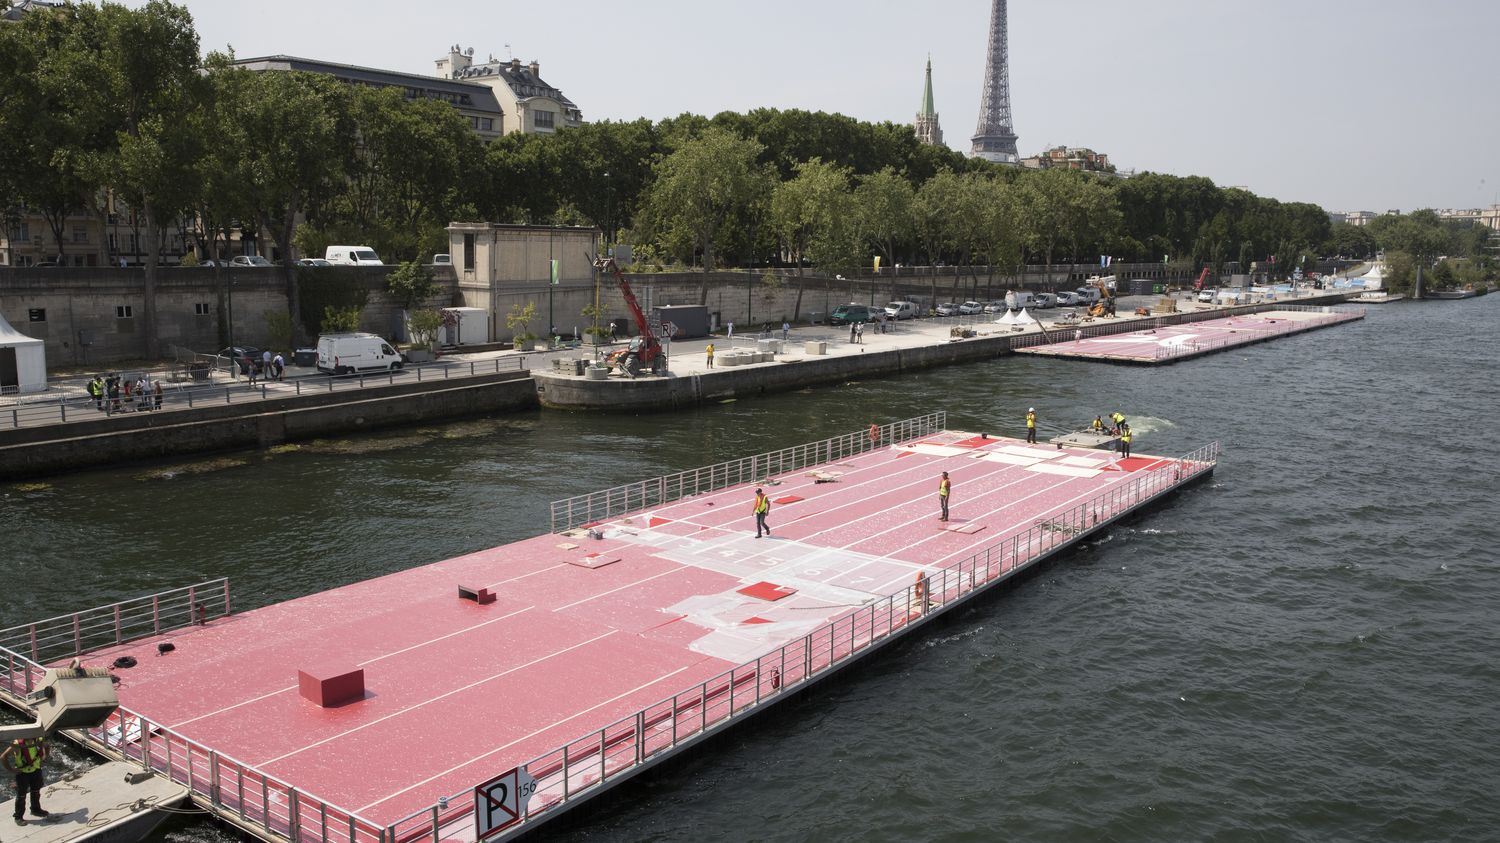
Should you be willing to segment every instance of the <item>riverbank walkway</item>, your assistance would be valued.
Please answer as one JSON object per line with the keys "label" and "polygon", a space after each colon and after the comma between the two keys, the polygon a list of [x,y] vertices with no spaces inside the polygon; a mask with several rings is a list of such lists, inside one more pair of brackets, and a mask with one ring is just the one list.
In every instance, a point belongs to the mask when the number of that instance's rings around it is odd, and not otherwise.
{"label": "riverbank walkway", "polygon": [[[502,837],[521,832],[841,667],[1214,468],[1216,445],[1178,458],[1116,455],[945,429],[945,414],[935,414],[555,502],[547,534],[242,613],[230,614],[227,582],[207,583],[187,598],[153,595],[147,609],[110,607],[2,631],[0,691],[34,679],[38,662],[65,661],[81,648],[86,665],[119,665],[121,710],[87,741],[105,754],[138,761],[189,785],[197,802],[258,836],[354,843],[476,839],[476,814]],[[757,539],[750,508],[756,487],[769,494],[771,535]],[[937,486],[943,470],[952,478],[951,521],[938,520]],[[121,632],[122,618],[147,618],[144,630]]]}

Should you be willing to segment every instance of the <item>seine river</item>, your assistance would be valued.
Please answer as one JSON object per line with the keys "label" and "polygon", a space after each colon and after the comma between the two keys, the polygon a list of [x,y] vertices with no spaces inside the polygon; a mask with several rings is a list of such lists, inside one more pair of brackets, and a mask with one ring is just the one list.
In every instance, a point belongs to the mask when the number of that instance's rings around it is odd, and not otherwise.
{"label": "seine river", "polygon": [[[953,427],[1018,434],[1027,405],[1048,425],[1079,425],[1119,407],[1137,424],[1137,452],[1173,455],[1218,439],[1226,453],[1212,480],[1059,559],[1037,576],[768,715],[649,781],[628,787],[585,821],[543,836],[590,841],[995,841],[1480,841],[1500,838],[1500,576],[1496,425],[1500,420],[1500,298],[1376,306],[1365,320],[1156,370],[1021,357],[724,404],[676,414],[626,418],[539,412],[169,466],[137,466],[57,478],[44,488],[0,487],[4,542],[0,623],[11,624],[228,574],[240,610],[522,538],[542,529],[549,500],[943,409]],[[163,833],[174,842],[223,843],[233,838],[205,822],[178,821]]]}

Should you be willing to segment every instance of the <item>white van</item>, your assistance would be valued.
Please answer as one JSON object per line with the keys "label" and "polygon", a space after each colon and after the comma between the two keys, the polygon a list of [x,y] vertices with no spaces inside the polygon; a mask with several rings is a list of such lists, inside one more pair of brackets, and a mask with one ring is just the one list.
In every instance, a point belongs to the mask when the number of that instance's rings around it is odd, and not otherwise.
{"label": "white van", "polygon": [[328,246],[324,258],[334,265],[362,265],[379,266],[384,265],[375,251],[367,246]]}
{"label": "white van", "polygon": [[317,348],[317,367],[320,372],[336,375],[341,375],[370,370],[388,371],[402,368],[403,362],[401,355],[387,342],[377,335],[366,333],[339,333],[319,336]]}
{"label": "white van", "polygon": [[1086,305],[1098,302],[1102,297],[1101,291],[1097,287],[1086,286],[1077,288],[1074,292],[1079,298],[1081,303]]}
{"label": "white van", "polygon": [[1006,294],[1005,301],[1007,307],[1011,310],[1017,310],[1035,307],[1036,304],[1034,296],[1029,292],[1023,291],[1011,291]]}
{"label": "white van", "polygon": [[886,305],[884,309],[888,318],[899,320],[915,318],[918,314],[918,310],[917,305],[909,301],[892,301]]}

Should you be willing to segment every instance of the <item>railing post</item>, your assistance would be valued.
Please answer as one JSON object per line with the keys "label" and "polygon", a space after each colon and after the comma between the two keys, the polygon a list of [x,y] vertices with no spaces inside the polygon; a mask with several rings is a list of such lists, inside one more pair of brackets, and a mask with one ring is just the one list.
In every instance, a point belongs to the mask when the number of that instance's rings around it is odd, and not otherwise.
{"label": "railing post", "polygon": [[159,595],[152,595],[152,611],[154,634],[160,634],[161,630],[160,622],[159,599]]}
{"label": "railing post", "polygon": [[433,843],[440,843],[440,837],[438,824],[439,814],[439,808],[435,803],[430,810],[431,815],[432,835],[432,839]]}
{"label": "railing post", "polygon": [[563,781],[563,801],[566,802],[570,796],[570,786],[569,753],[570,745],[565,744],[563,748],[562,773]]}
{"label": "railing post", "polygon": [[82,651],[81,638],[81,628],[78,613],[72,614],[72,621],[75,649],[74,656],[81,655]]}
{"label": "railing post", "polygon": [[297,843],[299,839],[299,793],[295,787],[289,789],[288,816],[288,836],[293,843]]}
{"label": "railing post", "polygon": [[644,710],[637,712],[635,716],[636,750],[636,764],[640,763],[646,758],[645,735],[645,723]]}
{"label": "railing post", "polygon": [[209,753],[210,775],[209,794],[211,806],[220,807],[221,803],[219,792],[220,792],[221,783],[219,766],[216,751],[211,750]]}

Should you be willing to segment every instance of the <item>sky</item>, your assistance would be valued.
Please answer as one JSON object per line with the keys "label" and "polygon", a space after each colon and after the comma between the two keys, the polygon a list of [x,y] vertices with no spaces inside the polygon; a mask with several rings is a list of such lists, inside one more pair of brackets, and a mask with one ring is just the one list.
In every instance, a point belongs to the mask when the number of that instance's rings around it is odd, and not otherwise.
{"label": "sky", "polygon": [[[1500,58],[1500,0],[1009,0],[1010,72],[1014,124],[1022,156],[1061,144],[1103,151],[1119,169],[1203,176],[1285,201],[1312,201],[1332,211],[1484,207],[1500,199]],[[430,3],[387,0],[187,0],[205,51],[232,46],[239,58],[283,54],[424,74],[456,43],[477,55],[539,61],[543,78],[579,105],[586,120],[625,120],[772,107],[838,112],[863,120],[911,123],[920,102],[925,60],[932,55],[936,104],[947,144],[965,152],[977,125],[991,3],[987,0],[756,0],[544,0],[446,0]]]}

